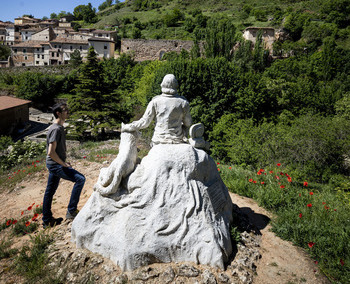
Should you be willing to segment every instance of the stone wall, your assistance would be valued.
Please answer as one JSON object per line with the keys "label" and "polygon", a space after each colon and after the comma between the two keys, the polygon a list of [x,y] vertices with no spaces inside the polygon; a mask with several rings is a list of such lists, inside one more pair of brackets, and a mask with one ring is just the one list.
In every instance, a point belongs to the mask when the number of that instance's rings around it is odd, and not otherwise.
{"label": "stone wall", "polygon": [[260,31],[262,34],[262,38],[264,42],[265,48],[270,50],[271,53],[273,49],[273,44],[275,40],[275,30],[272,28],[249,27],[244,30],[243,37],[244,39],[252,41],[254,45],[255,43],[257,38]]}
{"label": "stone wall", "polygon": [[156,40],[134,39],[121,39],[121,53],[133,53],[136,61],[153,60],[160,60],[165,53],[173,51],[180,53],[182,49],[189,51],[193,48],[193,41],[173,40]]}

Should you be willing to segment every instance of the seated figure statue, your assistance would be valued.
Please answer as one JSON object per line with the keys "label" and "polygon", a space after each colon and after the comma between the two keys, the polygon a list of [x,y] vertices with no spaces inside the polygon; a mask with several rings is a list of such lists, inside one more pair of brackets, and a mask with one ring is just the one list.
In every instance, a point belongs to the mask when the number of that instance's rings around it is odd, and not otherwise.
{"label": "seated figure statue", "polygon": [[[122,132],[120,148],[121,152],[110,167],[111,168],[102,170],[94,192],[72,223],[72,240],[79,248],[85,248],[109,258],[125,271],[158,262],[180,262],[187,261],[222,268],[229,259],[232,252],[230,225],[232,221],[232,202],[214,161],[204,150],[210,146],[202,137],[204,129],[200,123],[191,128],[192,137],[187,144],[187,134],[192,122],[189,105],[186,99],[177,94],[178,83],[174,75],[168,73],[161,84],[162,94],[153,98],[149,104],[142,118],[129,124],[122,125]],[[155,119],[155,128],[152,140],[152,148],[139,164],[135,163],[135,150],[139,129],[145,128]],[[108,173],[108,177],[101,176]],[[128,157],[133,160],[128,162]]]}

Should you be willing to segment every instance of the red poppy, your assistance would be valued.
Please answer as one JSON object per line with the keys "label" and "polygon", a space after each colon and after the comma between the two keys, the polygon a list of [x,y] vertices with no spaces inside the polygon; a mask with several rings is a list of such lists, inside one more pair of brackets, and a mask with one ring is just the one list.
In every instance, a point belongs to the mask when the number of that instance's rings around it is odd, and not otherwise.
{"label": "red poppy", "polygon": [[340,259],[340,263],[343,267],[345,263],[343,259]]}
{"label": "red poppy", "polygon": [[262,174],[259,170],[257,173],[257,175],[261,175]]}
{"label": "red poppy", "polygon": [[329,207],[325,205],[324,207],[327,211],[329,208]]}
{"label": "red poppy", "polygon": [[17,220],[13,220],[12,223],[12,224],[16,224],[17,222]]}
{"label": "red poppy", "polygon": [[41,161],[37,160],[36,159],[36,163],[39,163]]}
{"label": "red poppy", "polygon": [[289,177],[287,178],[288,182],[292,182],[292,181],[291,177]]}
{"label": "red poppy", "polygon": [[280,172],[280,175],[283,176],[285,174],[282,172]]}
{"label": "red poppy", "polygon": [[220,165],[219,161],[218,163],[217,161],[217,165]]}
{"label": "red poppy", "polygon": [[36,219],[36,217],[34,215],[32,218],[32,221],[35,221]]}
{"label": "red poppy", "polygon": [[277,166],[281,166],[281,163],[277,163]]}
{"label": "red poppy", "polygon": [[325,203],[327,202],[322,202],[323,205],[327,204]]}
{"label": "red poppy", "polygon": [[334,211],[337,211],[337,209],[334,209]]}
{"label": "red poppy", "polygon": [[34,165],[34,162],[32,162],[32,165]]}
{"label": "red poppy", "polygon": [[261,183],[262,185],[266,183],[262,181]]}
{"label": "red poppy", "polygon": [[251,178],[250,177],[249,182],[253,182],[253,179]]}
{"label": "red poppy", "polygon": [[315,264],[318,265],[318,261],[314,261]]}
{"label": "red poppy", "polygon": [[306,207],[312,207],[312,204],[310,203],[306,205],[308,206]]}
{"label": "red poppy", "polygon": [[32,206],[36,203],[35,202],[31,204],[33,205]]}
{"label": "red poppy", "polygon": [[299,216],[299,218],[302,218],[302,213],[300,213]]}
{"label": "red poppy", "polygon": [[19,173],[21,170],[18,170]]}
{"label": "red poppy", "polygon": [[40,207],[38,206],[40,205],[36,205],[36,208]]}
{"label": "red poppy", "polygon": [[220,168],[218,168],[218,171],[220,171]]}
{"label": "red poppy", "polygon": [[253,183],[256,184],[258,182],[254,180]]}
{"label": "red poppy", "polygon": [[286,187],[283,185],[280,186],[281,190],[282,189]]}
{"label": "red poppy", "polygon": [[86,156],[83,156],[83,159],[86,159]]}
{"label": "red poppy", "polygon": [[29,211],[33,210],[32,209],[32,206],[30,206],[26,209]]}
{"label": "red poppy", "polygon": [[27,227],[31,224],[30,223],[28,220],[25,224],[26,228]]}
{"label": "red poppy", "polygon": [[229,169],[232,169],[232,167],[229,167]]}
{"label": "red poppy", "polygon": [[35,213],[33,217],[37,218],[39,215],[40,214]]}
{"label": "red poppy", "polygon": [[7,178],[10,179],[11,179],[11,175],[10,177]]}
{"label": "red poppy", "polygon": [[303,185],[306,187],[308,186],[308,182],[304,181]]}
{"label": "red poppy", "polygon": [[35,167],[37,167],[36,163],[34,166]]}
{"label": "red poppy", "polygon": [[274,172],[272,170],[268,172],[271,174]]}
{"label": "red poppy", "polygon": [[301,197],[301,194],[299,192],[299,197]]}
{"label": "red poppy", "polygon": [[25,170],[21,171],[24,172],[25,172]]}
{"label": "red poppy", "polygon": [[12,221],[13,220],[7,220],[6,225],[7,226],[11,225]]}
{"label": "red poppy", "polygon": [[24,211],[22,211],[21,214],[22,216],[24,213]]}
{"label": "red poppy", "polygon": [[311,248],[316,244],[313,242],[309,242],[308,244],[309,248]]}
{"label": "red poppy", "polygon": [[308,194],[312,195],[315,193],[311,192]]}

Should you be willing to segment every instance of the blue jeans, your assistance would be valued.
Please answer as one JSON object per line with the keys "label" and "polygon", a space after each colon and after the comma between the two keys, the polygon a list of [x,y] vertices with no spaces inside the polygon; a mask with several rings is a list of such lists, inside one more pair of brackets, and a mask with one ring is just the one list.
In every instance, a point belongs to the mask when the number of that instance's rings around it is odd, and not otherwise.
{"label": "blue jeans", "polygon": [[46,164],[49,171],[49,175],[46,190],[44,195],[43,204],[43,222],[49,222],[52,217],[52,213],[51,208],[53,197],[58,187],[61,178],[71,181],[75,183],[73,187],[70,199],[68,206],[68,211],[72,213],[76,211],[77,207],[80,197],[81,192],[85,182],[85,177],[80,173],[74,169],[70,167],[64,167],[58,164]]}

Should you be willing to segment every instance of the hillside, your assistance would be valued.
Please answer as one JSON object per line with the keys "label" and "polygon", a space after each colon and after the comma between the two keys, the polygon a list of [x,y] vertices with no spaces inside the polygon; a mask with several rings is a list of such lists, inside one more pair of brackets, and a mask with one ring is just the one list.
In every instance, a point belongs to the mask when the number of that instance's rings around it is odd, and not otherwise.
{"label": "hillside", "polygon": [[[194,39],[201,34],[201,29],[206,27],[207,20],[214,17],[223,18],[228,18],[240,32],[249,26],[282,28],[286,28],[291,33],[298,33],[297,37],[292,37],[294,42],[302,38],[307,41],[311,39],[307,31],[303,36],[301,32],[311,25],[314,32],[313,37],[320,36],[313,25],[331,24],[333,33],[338,39],[338,43],[345,47],[349,48],[350,44],[349,35],[349,0],[333,0],[323,1],[299,0],[295,1],[287,0],[266,0],[262,1],[252,0],[223,0],[219,1],[209,0],[200,1],[180,0],[167,1],[133,0],[114,5],[98,12],[98,22],[93,25],[97,28],[116,27],[120,31],[119,36],[123,38],[172,39]],[[290,17],[294,17],[293,13],[298,13],[298,19],[294,18],[290,26]]]}

